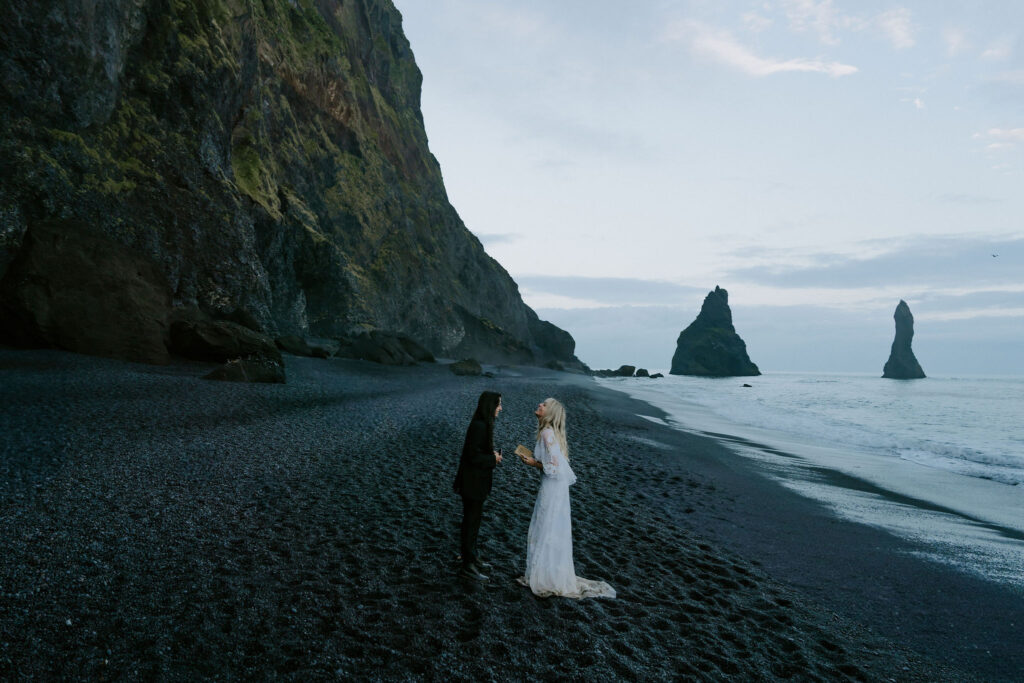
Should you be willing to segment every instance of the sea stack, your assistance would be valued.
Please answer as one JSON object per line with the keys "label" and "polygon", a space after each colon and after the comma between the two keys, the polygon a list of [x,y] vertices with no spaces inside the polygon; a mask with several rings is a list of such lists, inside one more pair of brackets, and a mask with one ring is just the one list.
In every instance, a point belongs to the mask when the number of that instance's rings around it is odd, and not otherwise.
{"label": "sea stack", "polygon": [[898,379],[918,379],[926,377],[911,348],[912,339],[914,334],[913,325],[913,315],[905,301],[901,300],[894,311],[895,329],[895,335],[888,361],[884,364],[883,378]]}
{"label": "sea stack", "polygon": [[718,377],[743,376],[756,376],[761,374],[757,366],[749,359],[744,341],[739,337],[734,328],[726,290],[716,286],[715,290],[708,294],[697,317],[678,337],[676,350],[672,359],[670,374]]}

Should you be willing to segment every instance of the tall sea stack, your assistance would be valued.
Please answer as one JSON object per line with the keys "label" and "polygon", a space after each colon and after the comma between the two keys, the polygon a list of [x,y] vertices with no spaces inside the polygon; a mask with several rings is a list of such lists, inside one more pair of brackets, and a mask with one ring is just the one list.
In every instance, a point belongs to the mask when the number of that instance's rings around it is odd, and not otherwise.
{"label": "tall sea stack", "polygon": [[392,0],[191,0],[187,2],[160,0],[3,0],[0,11],[0,340],[165,363],[168,328],[182,310],[236,323],[271,336],[339,337],[376,329],[408,334],[437,355],[528,363],[576,363],[571,335],[540,319],[523,302],[514,281],[469,232],[448,200],[438,164],[429,149],[420,108],[421,77]]}
{"label": "tall sea stack", "polygon": [[697,317],[678,337],[676,350],[672,359],[670,374],[719,377],[760,375],[758,367],[749,359],[744,341],[739,337],[734,328],[726,290],[716,286],[715,290],[708,294]]}
{"label": "tall sea stack", "polygon": [[920,379],[926,376],[912,350],[911,345],[914,333],[913,326],[913,315],[905,301],[901,300],[894,311],[895,329],[895,335],[889,358],[884,366],[883,378],[900,379]]}

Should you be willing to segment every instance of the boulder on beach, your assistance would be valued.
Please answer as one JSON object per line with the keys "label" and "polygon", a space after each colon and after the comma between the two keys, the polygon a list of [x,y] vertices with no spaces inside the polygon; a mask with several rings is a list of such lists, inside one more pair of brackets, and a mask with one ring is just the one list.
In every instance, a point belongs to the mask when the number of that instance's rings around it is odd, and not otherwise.
{"label": "boulder on beach", "polygon": [[900,379],[920,379],[926,376],[912,350],[911,345],[914,333],[913,326],[913,315],[905,301],[900,300],[894,312],[895,328],[895,336],[892,343],[890,355],[883,368],[883,378]]}
{"label": "boulder on beach", "polygon": [[761,375],[759,369],[748,357],[745,343],[736,332],[733,323],[726,290],[716,286],[715,290],[708,294],[696,319],[677,338],[677,347],[672,359],[670,374],[718,377]]}
{"label": "boulder on beach", "polygon": [[652,379],[662,378],[665,376],[661,373],[655,373],[650,375],[651,380]]}
{"label": "boulder on beach", "polygon": [[635,366],[627,365],[622,365],[617,369],[601,369],[593,371],[591,374],[598,377],[634,377]]}
{"label": "boulder on beach", "polygon": [[322,338],[306,338],[305,341],[310,348],[313,357],[320,358],[327,358],[335,356],[340,348],[340,344],[337,340]]}
{"label": "boulder on beach", "polygon": [[468,358],[455,362],[449,366],[452,373],[463,376],[478,376],[482,374],[482,367],[479,362],[472,358]]}
{"label": "boulder on beach", "polygon": [[432,353],[417,341],[405,335],[399,334],[395,334],[395,336],[405,352],[417,362],[435,363],[436,359]]}
{"label": "boulder on beach", "polygon": [[294,335],[285,335],[275,339],[276,346],[281,350],[294,355],[305,356],[313,356],[313,350],[307,342],[301,337]]}
{"label": "boulder on beach", "polygon": [[377,330],[360,334],[353,338],[340,339],[337,355],[343,357],[370,361],[386,365],[413,365],[419,362],[435,362],[434,356],[416,341],[402,334]]}
{"label": "boulder on beach", "polygon": [[650,375],[649,371],[644,368],[638,368],[635,373],[634,377],[649,377]]}
{"label": "boulder on beach", "polygon": [[281,350],[296,355],[325,359],[335,355],[340,347],[339,342],[329,339],[314,339],[304,338],[297,335],[286,335],[275,338],[275,344]]}
{"label": "boulder on beach", "polygon": [[219,362],[225,362],[239,358],[254,359],[267,359],[281,366],[282,362],[281,354],[273,340],[263,334],[231,321],[211,319],[196,309],[180,311],[171,323],[169,333],[169,348],[173,353],[189,359]]}
{"label": "boulder on beach", "polygon": [[237,359],[231,360],[204,376],[203,379],[223,381],[265,383],[285,383],[285,375],[283,365],[266,358],[261,359]]}

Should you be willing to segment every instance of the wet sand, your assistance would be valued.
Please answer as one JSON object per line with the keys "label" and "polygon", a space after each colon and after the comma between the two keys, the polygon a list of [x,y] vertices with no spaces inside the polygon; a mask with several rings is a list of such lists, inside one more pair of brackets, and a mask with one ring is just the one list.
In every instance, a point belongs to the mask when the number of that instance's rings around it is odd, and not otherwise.
{"label": "wet sand", "polygon": [[[287,385],[242,385],[203,381],[207,365],[142,366],[57,352],[0,350],[0,677],[87,679],[314,678],[480,680],[552,677],[585,679],[1010,680],[1022,677],[1016,642],[995,642],[1014,630],[991,633],[995,656],[968,657],[970,641],[1014,608],[1013,597],[995,587],[980,600],[936,604],[921,583],[942,581],[941,590],[985,592],[986,584],[905,554],[905,548],[882,532],[841,521],[757,474],[714,440],[677,432],[636,416],[657,411],[577,376],[535,369],[498,368],[496,378],[458,378],[442,366],[387,368],[361,362],[287,357]],[[609,581],[619,593],[616,600],[538,599],[514,581],[523,571],[526,532],[538,483],[537,473],[510,458],[497,470],[481,533],[481,554],[495,566],[484,585],[456,579],[459,509],[450,487],[467,421],[483,388],[502,391],[504,407],[495,435],[506,451],[533,440],[535,403],[555,394],[570,410],[570,449],[579,482],[572,488],[576,573]],[[946,617],[963,623],[951,630],[939,622]]]}

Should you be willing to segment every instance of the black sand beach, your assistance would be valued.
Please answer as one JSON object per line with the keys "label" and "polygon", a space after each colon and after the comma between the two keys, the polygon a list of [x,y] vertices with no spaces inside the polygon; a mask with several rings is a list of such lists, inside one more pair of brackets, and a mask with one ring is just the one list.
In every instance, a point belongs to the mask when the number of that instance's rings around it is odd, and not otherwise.
{"label": "black sand beach", "polygon": [[[498,368],[496,378],[457,378],[442,366],[387,368],[362,362],[287,357],[287,385],[242,385],[199,380],[207,365],[144,366],[57,352],[0,350],[0,678],[192,680],[202,678],[522,680],[528,678],[746,680],[1022,680],[1021,595],[911,556],[911,548],[882,532],[842,521],[764,478],[716,441],[674,431],[636,416],[658,412],[578,376],[527,368]],[[513,581],[523,570],[526,532],[537,486],[536,473],[510,458],[497,470],[481,533],[481,553],[495,567],[486,586],[455,579],[459,508],[450,486],[464,431],[480,390],[501,390],[505,407],[495,436],[506,450],[533,440],[533,406],[553,394],[570,410],[570,448],[579,481],[572,489],[577,574],[610,581],[620,596],[611,602],[539,599]]]}

